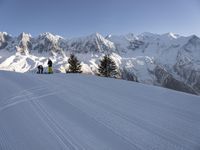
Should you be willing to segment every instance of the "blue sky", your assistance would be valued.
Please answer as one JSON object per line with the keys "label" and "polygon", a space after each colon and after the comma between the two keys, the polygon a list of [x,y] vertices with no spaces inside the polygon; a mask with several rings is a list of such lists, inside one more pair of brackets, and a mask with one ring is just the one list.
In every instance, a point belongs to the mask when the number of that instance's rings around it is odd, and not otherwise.
{"label": "blue sky", "polygon": [[30,33],[34,36],[44,32],[50,32],[66,37],[74,37],[87,35],[96,32],[98,32],[104,35],[111,34],[125,34],[131,32],[137,34],[144,32],[162,33],[171,32],[187,35],[195,34],[200,36],[200,0],[0,0],[0,31],[5,31],[13,35],[17,35],[23,31]]}

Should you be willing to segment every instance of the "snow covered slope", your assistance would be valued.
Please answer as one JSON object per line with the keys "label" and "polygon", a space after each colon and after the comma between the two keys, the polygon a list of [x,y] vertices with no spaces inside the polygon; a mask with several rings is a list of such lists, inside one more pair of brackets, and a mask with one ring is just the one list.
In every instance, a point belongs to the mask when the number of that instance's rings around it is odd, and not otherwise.
{"label": "snow covered slope", "polygon": [[177,150],[200,150],[200,115],[199,111],[200,105],[200,97],[166,89],[127,81],[96,77],[96,76],[68,74],[39,75],[27,73],[23,74],[0,71],[0,149],[3,150],[89,150]]}
{"label": "snow covered slope", "polygon": [[7,33],[3,32],[0,32],[0,70],[7,70],[19,72],[34,72],[39,64],[41,64],[45,67],[47,67],[47,60],[49,56],[53,61],[55,72],[64,72],[68,65],[67,61],[70,54],[74,53],[82,63],[82,67],[83,73],[92,74],[96,74],[98,70],[99,59],[100,59],[106,54],[110,54],[119,68],[120,76],[121,78],[129,80],[136,80],[143,83],[161,86],[177,90],[195,94],[200,94],[200,38],[194,35],[192,36],[186,37],[171,33],[162,34],[144,33],[137,35],[131,34],[116,36],[118,35],[110,35],[105,37],[98,33],[92,34],[81,38],[65,39],[57,35],[54,35],[50,33],[43,33],[37,37],[33,37],[29,34],[23,33],[17,37],[13,37]]}

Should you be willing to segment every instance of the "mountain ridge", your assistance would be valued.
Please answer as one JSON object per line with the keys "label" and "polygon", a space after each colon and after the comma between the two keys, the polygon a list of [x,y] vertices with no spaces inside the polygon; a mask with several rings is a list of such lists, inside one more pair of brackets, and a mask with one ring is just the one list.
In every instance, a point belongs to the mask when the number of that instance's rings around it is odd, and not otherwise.
{"label": "mountain ridge", "polygon": [[180,85],[175,89],[182,91],[196,94],[200,93],[200,37],[193,35],[187,37],[172,33],[158,34],[150,33],[146,32],[138,35],[131,33],[124,35],[113,35],[103,36],[99,33],[94,33],[90,35],[78,38],[66,39],[58,35],[47,32],[34,37],[29,34],[23,32],[18,37],[13,37],[5,32],[0,32],[0,70],[7,70],[19,72],[35,72],[38,64],[41,64],[47,67],[46,62],[49,57],[54,61],[54,69],[60,72],[65,72],[65,68],[67,67],[67,60],[70,54],[74,53],[82,63],[84,73],[95,74],[97,73],[99,60],[106,54],[110,54],[113,59],[119,68],[120,76],[118,77],[129,80],[137,80],[143,83],[157,85],[169,88],[173,88],[173,84]]}

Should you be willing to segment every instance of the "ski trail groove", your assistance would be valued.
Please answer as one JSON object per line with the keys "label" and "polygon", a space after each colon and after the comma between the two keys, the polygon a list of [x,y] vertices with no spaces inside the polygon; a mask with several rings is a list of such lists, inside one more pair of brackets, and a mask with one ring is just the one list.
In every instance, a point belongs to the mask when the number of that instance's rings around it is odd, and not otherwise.
{"label": "ski trail groove", "polygon": [[[28,99],[27,100],[27,96],[31,96],[32,94],[28,92],[30,91],[26,90],[27,94],[24,95],[20,97],[9,99],[9,100],[4,102],[3,105],[1,102],[0,107],[0,112],[6,109],[21,103],[36,99],[47,97],[53,95],[60,93],[61,93],[65,90],[58,90],[60,91],[56,90],[58,91],[51,89],[53,90],[48,90],[49,88],[48,87],[44,88],[36,90],[37,91],[44,93],[39,95],[40,96],[34,96],[34,95]],[[45,92],[43,91],[47,90],[47,92]],[[34,92],[33,90],[32,92]]]}
{"label": "ski trail groove", "polygon": [[[68,142],[76,149],[74,150],[82,150],[82,147],[79,146],[78,148],[77,142],[76,144],[72,139],[69,139],[71,137],[73,137],[68,133],[67,132],[62,126],[58,124],[54,118],[52,117],[51,116],[49,113],[42,104],[41,105],[39,100],[34,101],[36,102],[41,109],[42,111],[43,109],[43,111],[47,116],[48,117],[50,118],[55,125],[56,126],[57,126],[60,132],[67,141]],[[65,137],[65,135],[69,138],[67,139]],[[64,132],[65,134],[63,134]]]}
{"label": "ski trail groove", "polygon": [[[69,137],[72,137],[57,123],[56,122],[49,114],[45,109],[40,103],[38,98],[41,98],[41,96],[36,96],[33,95],[36,93],[31,93],[34,91],[30,91],[26,90],[27,94],[28,93],[26,98],[28,99],[27,101],[31,102],[31,103],[34,107],[34,108],[38,110],[39,112],[36,111],[39,116],[44,122],[51,130],[56,136],[60,142],[61,142],[64,147],[69,149],[70,150],[79,150],[83,149],[81,147],[77,148],[77,144],[76,144],[70,140],[69,141]],[[42,96],[46,96],[52,92],[49,92],[43,95]],[[63,133],[65,133],[67,135],[68,139],[66,137]],[[56,92],[52,94],[57,94],[57,92]],[[47,89],[49,89],[48,87]]]}
{"label": "ski trail groove", "polygon": [[57,138],[62,144],[64,148],[64,150],[67,148],[67,149],[72,150],[78,150],[72,142],[67,139],[66,138],[63,133],[63,129],[62,131],[58,124],[56,124],[52,117],[48,115],[46,111],[44,111],[44,110],[41,106],[37,100],[33,100],[35,101],[31,101],[31,102],[35,108],[39,111],[38,114],[41,119],[42,117],[42,119],[44,122],[51,130]]}
{"label": "ski trail groove", "polygon": [[[190,118],[192,122],[193,121],[200,122],[200,116],[199,118],[200,114],[198,112],[194,113],[191,112],[186,110],[180,109],[182,108],[175,107],[172,105],[166,103],[162,103],[159,101],[155,99],[153,99],[150,97],[148,97],[144,95],[141,95],[139,96],[143,98],[143,101],[147,102],[151,102],[151,106],[153,104],[155,105],[163,108],[166,109],[166,108],[172,111],[178,113],[176,114],[183,118],[187,118],[186,119]],[[94,86],[94,87],[98,87],[100,91],[101,90],[107,88],[108,88],[108,90],[114,94],[115,94],[116,91],[110,90],[110,88],[99,85],[87,80],[87,82],[85,81],[84,80],[85,84],[89,84],[88,83]],[[127,105],[129,105],[129,100],[127,100]],[[61,79],[59,80],[63,80],[63,81],[65,80]],[[85,89],[83,88],[82,88],[83,90]],[[80,86],[82,86],[81,84]],[[118,96],[120,96],[119,94]],[[122,98],[123,100],[123,97]],[[158,98],[159,100],[159,97]]]}
{"label": "ski trail groove", "polygon": [[94,121],[101,125],[106,129],[107,129],[111,132],[116,136],[120,138],[125,142],[132,147],[132,150],[142,150],[142,148],[141,148],[137,145],[133,144],[132,141],[131,141],[126,137],[122,136],[113,129],[112,128],[111,126],[107,125],[99,120],[93,116],[89,114],[80,108],[76,106],[70,102],[66,102],[69,104],[67,105],[72,105],[70,106],[76,109],[80,112]]}
{"label": "ski trail groove", "polygon": [[4,103],[14,100],[12,101],[15,101],[15,99],[26,98],[26,96],[31,95],[30,92],[34,92],[44,90],[42,89],[47,89],[47,87],[35,88],[37,87],[33,88],[32,88],[20,91],[21,92],[17,92],[19,93],[9,98],[5,99],[1,101],[0,102],[0,106],[3,105],[4,105]]}
{"label": "ski trail groove", "polygon": [[[115,116],[118,116],[134,125],[136,125],[142,129],[146,130],[147,132],[152,133],[156,136],[168,143],[176,149],[188,149],[188,147],[192,147],[194,149],[198,148],[194,145],[198,145],[195,142],[180,136],[171,132],[171,131],[147,122],[146,121],[134,116],[130,116],[121,112],[119,112],[113,108],[109,107],[105,104],[105,106],[109,109],[105,109],[108,113],[108,110],[113,110],[113,112],[110,111],[111,114],[115,114]],[[168,109],[174,112],[180,117],[184,119],[188,119],[188,116],[191,121],[198,121],[200,120],[196,117],[199,115],[195,114],[195,118],[194,119],[194,114],[188,111],[180,109],[177,110],[176,108],[168,104],[163,104],[155,100],[151,99],[148,101],[153,102],[154,105],[163,108],[170,108]],[[70,83],[73,85],[63,85],[64,87],[68,87],[68,88],[71,92],[75,92],[74,91],[70,89],[74,87],[72,86],[78,86],[76,82],[74,83]],[[180,143],[188,143],[186,144],[190,146],[184,146]],[[62,81],[67,81],[60,78],[58,79]],[[99,85],[92,83],[95,87]],[[144,95],[145,102],[148,97],[145,97]],[[173,141],[171,138],[171,137],[177,140]],[[81,83],[81,86],[79,83],[79,86],[84,87]],[[101,90],[103,87],[100,86]],[[82,90],[85,90],[83,87]],[[96,106],[99,106],[99,102],[98,105]],[[87,84],[89,83],[87,82],[86,82]],[[87,100],[87,98],[84,99]],[[147,126],[145,125],[146,123],[147,125]],[[87,90],[86,93],[88,92]],[[182,120],[185,121],[187,120]]]}
{"label": "ski trail groove", "polygon": [[[91,102],[89,103],[92,103],[97,106],[101,106],[104,111],[106,111],[112,114],[112,113],[133,124],[138,126],[139,127],[144,129],[149,132],[153,133],[161,138],[165,139],[166,140],[170,143],[175,145],[175,147],[180,147],[181,149],[184,148],[183,146],[176,143],[172,140],[169,138],[163,135],[170,135],[168,136],[173,137],[177,139],[179,140],[177,141],[183,141],[185,144],[186,142],[192,147],[194,143],[195,144],[197,144],[193,142],[178,136],[174,134],[168,130],[162,128],[157,126],[154,124],[149,123],[143,120],[138,118],[135,116],[130,116],[120,111],[119,111],[112,107],[107,105],[101,101],[91,100],[85,99]],[[147,125],[145,127],[145,124],[149,124]],[[112,110],[113,111],[108,111],[108,110]],[[193,144],[191,144],[192,142]]]}
{"label": "ski trail groove", "polygon": [[[89,101],[95,105],[99,107],[100,106],[107,112],[112,113],[110,114],[115,114],[115,116],[121,117],[123,119],[133,124],[134,125],[136,125],[141,128],[147,131],[148,132],[152,133],[160,138],[165,140],[170,146],[175,145],[172,147],[177,148],[179,148],[181,150],[186,149],[185,147],[181,145],[176,143],[172,140],[164,135],[166,134],[170,136],[170,137],[174,137],[179,140],[177,141],[181,141],[186,142],[191,144],[188,144],[192,147],[194,147],[191,143],[191,141],[188,141],[180,137],[178,137],[172,133],[166,130],[156,126],[148,123],[145,121],[141,119],[135,118],[137,117],[128,116],[124,114],[121,112],[116,111],[115,109],[107,105],[102,103],[103,102],[95,101],[94,103],[94,100],[89,100],[85,98],[85,100]],[[113,111],[108,111],[108,110],[112,110]],[[147,126],[144,124],[148,124]],[[73,90],[70,91],[73,92]],[[128,136],[127,139],[129,139]],[[153,147],[152,149],[154,149]],[[157,131],[158,130],[160,131]]]}
{"label": "ski trail groove", "polygon": [[[27,89],[20,90],[19,92],[15,93],[14,95],[5,99],[5,98],[2,101],[6,101],[10,99],[14,99],[14,98],[17,98],[22,96],[24,96],[24,92],[26,92],[26,91],[35,91],[35,90],[39,90],[46,87],[46,86],[34,86],[34,87]],[[0,102],[2,102],[0,101]]]}

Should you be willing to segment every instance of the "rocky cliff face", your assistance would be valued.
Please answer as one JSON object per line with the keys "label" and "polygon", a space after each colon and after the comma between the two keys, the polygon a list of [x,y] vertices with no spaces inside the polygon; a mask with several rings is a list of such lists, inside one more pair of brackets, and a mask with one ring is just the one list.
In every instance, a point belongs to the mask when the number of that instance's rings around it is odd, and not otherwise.
{"label": "rocky cliff face", "polygon": [[8,42],[11,38],[12,37],[7,34],[8,33],[3,32],[0,32],[0,50],[3,49],[4,49],[8,46]]}
{"label": "rocky cliff face", "polygon": [[18,44],[16,47],[16,51],[22,53],[20,54],[25,54],[29,53],[30,49],[31,51],[33,47],[32,45],[33,39],[32,39],[30,34],[22,33],[18,36],[17,40]]}
{"label": "rocky cliff face", "polygon": [[101,35],[99,33],[95,33],[95,34],[90,35],[86,37],[78,38],[73,39],[66,42],[68,52],[69,51],[73,51],[75,53],[103,53],[108,52],[115,51],[115,47],[114,43],[106,39]]}
{"label": "rocky cliff face", "polygon": [[61,47],[61,43],[63,39],[62,37],[55,35],[54,35],[50,33],[46,33],[39,35],[39,37],[37,37],[34,41],[34,45],[33,50],[34,50],[40,53],[46,52],[50,52],[52,55],[52,52],[59,53],[63,48]]}
{"label": "rocky cliff face", "polygon": [[174,71],[183,79],[185,83],[191,86],[198,92],[200,92],[200,54],[200,39],[196,36],[192,36],[188,41],[179,51],[177,55],[177,60],[174,66]]}
{"label": "rocky cliff face", "polygon": [[179,91],[185,92],[193,94],[197,94],[197,92],[193,88],[186,84],[182,81],[178,80],[164,68],[160,67],[161,66],[156,66],[155,71],[154,69],[154,73],[158,83],[162,86],[167,88],[172,89]]}
{"label": "rocky cliff face", "polygon": [[113,59],[119,68],[121,78],[129,80],[136,81],[148,84],[159,85],[165,87],[190,93],[200,93],[200,39],[196,35],[185,37],[171,33],[163,34],[162,35],[149,33],[145,33],[138,35],[130,34],[118,36],[114,35],[109,35],[105,37],[97,33],[85,37],[70,39],[67,40],[59,36],[48,33],[43,33],[37,37],[33,37],[29,34],[23,33],[17,37],[13,37],[4,32],[0,32],[0,69],[7,70],[14,70],[20,72],[34,71],[39,63],[46,66],[47,58],[51,57],[54,63],[54,69],[61,72],[64,72],[69,54],[74,53],[82,63],[83,67],[83,72],[85,73],[96,74],[99,60],[104,54],[110,54]]}

